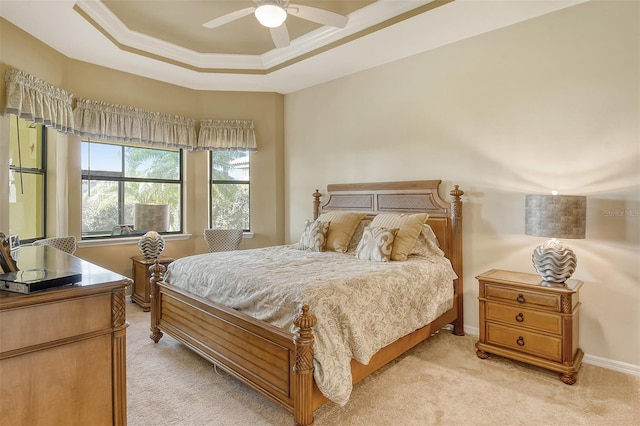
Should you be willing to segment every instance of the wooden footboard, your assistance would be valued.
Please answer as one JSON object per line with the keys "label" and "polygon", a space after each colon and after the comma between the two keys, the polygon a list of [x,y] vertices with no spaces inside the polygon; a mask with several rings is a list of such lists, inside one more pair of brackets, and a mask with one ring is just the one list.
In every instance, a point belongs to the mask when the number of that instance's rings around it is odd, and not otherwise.
{"label": "wooden footboard", "polygon": [[[315,386],[313,378],[313,328],[317,321],[309,306],[304,305],[294,320],[297,332],[291,333],[255,319],[243,313],[176,288],[162,281],[165,267],[157,262],[150,267],[151,277],[151,338],[157,343],[165,332],[211,362],[254,389],[292,414],[296,425],[313,425],[313,411],[327,400]],[[431,224],[445,254],[450,260],[459,278],[454,281],[454,300],[453,307],[431,323],[380,350],[366,366],[352,360],[352,372],[354,384],[421,342],[448,324],[453,324],[455,334],[463,335],[462,296],[461,196],[463,192],[456,187],[451,192],[452,200],[449,206],[438,197],[439,181],[413,181],[401,183],[329,186],[329,199],[323,208],[332,210],[332,196],[341,195],[339,209],[365,211],[374,214],[385,211],[400,211],[404,212],[429,211]],[[314,194],[315,217],[319,212],[319,195]],[[393,200],[391,208],[385,200],[389,195],[402,196]],[[356,199],[356,206],[347,201]],[[417,205],[415,195],[419,195]]]}
{"label": "wooden footboard", "polygon": [[[161,330],[181,342],[200,355],[259,392],[290,412],[294,413],[294,372],[305,370],[295,366],[296,354],[296,347],[293,334],[257,320],[247,315],[173,287],[161,281],[153,284],[152,302],[160,314],[151,325],[151,337],[157,342],[162,336]],[[306,357],[313,356],[313,352],[299,354],[302,366]],[[310,335],[310,329],[305,332]]]}

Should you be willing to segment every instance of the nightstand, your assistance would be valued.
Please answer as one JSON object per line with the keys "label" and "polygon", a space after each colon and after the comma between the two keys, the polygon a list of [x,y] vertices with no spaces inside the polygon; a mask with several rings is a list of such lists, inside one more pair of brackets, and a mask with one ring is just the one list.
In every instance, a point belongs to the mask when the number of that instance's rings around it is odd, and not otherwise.
{"label": "nightstand", "polygon": [[480,336],[476,345],[478,358],[487,359],[490,353],[544,368],[560,373],[560,380],[569,385],[576,383],[576,376],[584,355],[582,350],[578,348],[579,312],[579,290],[584,282],[570,278],[564,285],[545,283],[538,275],[493,269],[477,276],[479,283],[479,324]]}
{"label": "nightstand", "polygon": [[[149,267],[154,264],[155,260],[141,256],[135,256],[131,258],[133,265],[133,277],[134,281],[131,300],[141,306],[144,312],[150,311],[150,278]],[[175,260],[168,257],[160,256],[158,259],[159,263],[166,266]]]}

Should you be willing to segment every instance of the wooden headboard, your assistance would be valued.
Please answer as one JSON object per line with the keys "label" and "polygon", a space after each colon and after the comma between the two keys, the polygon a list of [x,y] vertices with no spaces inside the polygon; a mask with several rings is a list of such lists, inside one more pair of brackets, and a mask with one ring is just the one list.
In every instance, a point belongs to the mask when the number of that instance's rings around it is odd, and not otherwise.
{"label": "wooden headboard", "polygon": [[314,220],[323,212],[330,211],[352,211],[365,212],[370,218],[380,213],[429,213],[427,222],[432,228],[440,243],[441,248],[450,261],[458,277],[454,285],[458,305],[459,325],[463,324],[462,319],[463,268],[462,255],[462,204],[461,197],[464,193],[456,184],[450,192],[451,202],[446,202],[440,197],[439,189],[442,180],[421,180],[413,181],[342,184],[331,184],[327,186],[327,193],[325,197],[317,188],[313,195],[314,199]]}

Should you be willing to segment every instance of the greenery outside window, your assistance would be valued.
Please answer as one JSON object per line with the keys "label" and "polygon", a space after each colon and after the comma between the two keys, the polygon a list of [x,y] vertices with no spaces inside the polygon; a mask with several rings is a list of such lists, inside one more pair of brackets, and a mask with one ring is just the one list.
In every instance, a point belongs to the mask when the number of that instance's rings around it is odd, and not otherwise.
{"label": "greenery outside window", "polygon": [[[183,189],[182,151],[83,140],[81,144],[82,152],[82,239],[140,235],[150,230],[165,233],[182,233],[182,209]],[[137,229],[146,227],[135,213],[148,204],[168,206],[168,227],[165,229]]]}
{"label": "greenery outside window", "polygon": [[216,229],[242,229],[250,232],[250,163],[249,150],[216,150],[211,152],[210,165],[211,163],[210,200],[211,210],[210,227]]}
{"label": "greenery outside window", "polygon": [[15,115],[10,114],[10,141],[9,154],[7,159],[9,166],[9,233],[18,235],[21,242],[26,243],[32,242],[45,237],[46,197],[46,129],[43,125],[19,118]]}

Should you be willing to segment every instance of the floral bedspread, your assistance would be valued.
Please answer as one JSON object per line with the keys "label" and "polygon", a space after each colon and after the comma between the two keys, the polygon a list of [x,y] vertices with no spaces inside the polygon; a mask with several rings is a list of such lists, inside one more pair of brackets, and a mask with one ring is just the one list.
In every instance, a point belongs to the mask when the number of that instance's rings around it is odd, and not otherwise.
{"label": "floral bedspread", "polygon": [[169,265],[165,280],[172,285],[243,312],[253,317],[290,331],[294,329],[292,318],[307,303],[318,321],[314,331],[314,377],[320,391],[329,399],[340,405],[346,404],[352,390],[350,363],[351,357],[366,365],[374,354],[383,347],[430,322],[453,306],[452,282],[456,277],[449,260],[441,256],[411,257],[405,262],[380,262],[359,260],[351,253],[297,251],[294,244],[264,248],[203,254],[179,259]]}

